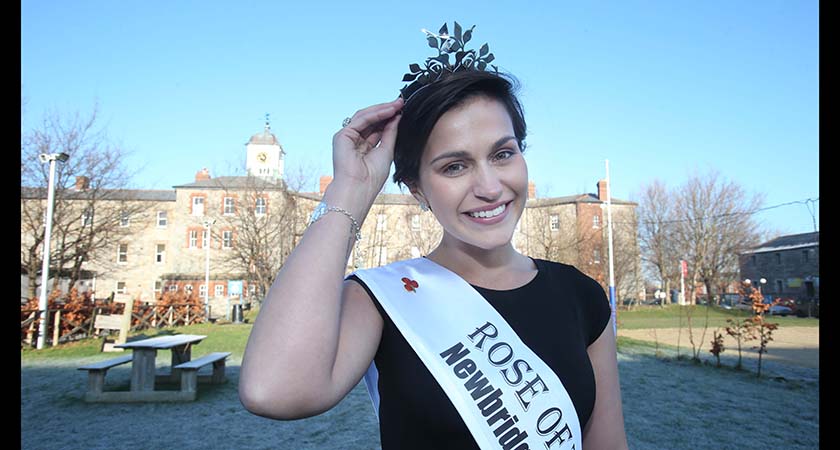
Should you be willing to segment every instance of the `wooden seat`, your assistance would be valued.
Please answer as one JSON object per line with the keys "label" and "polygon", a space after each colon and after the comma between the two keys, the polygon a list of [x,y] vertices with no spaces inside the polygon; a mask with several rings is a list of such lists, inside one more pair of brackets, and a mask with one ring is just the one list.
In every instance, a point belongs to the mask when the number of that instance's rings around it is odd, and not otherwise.
{"label": "wooden seat", "polygon": [[111,352],[124,351],[124,349],[115,347],[118,344],[125,344],[131,323],[131,317],[133,306],[133,299],[129,296],[122,296],[122,298],[115,298],[114,302],[126,304],[125,305],[123,314],[110,314],[112,315],[100,314],[96,315],[94,322],[95,333],[98,335],[100,330],[114,330],[118,332],[117,337],[112,340],[108,338],[103,339],[102,352]]}
{"label": "wooden seat", "polygon": [[213,370],[212,375],[206,378],[202,377],[202,381],[208,381],[212,384],[222,384],[225,380],[225,360],[232,352],[215,352],[193,360],[174,366],[173,369],[180,370],[181,376],[181,392],[196,393],[199,379],[197,372],[200,368],[213,363]]}
{"label": "wooden seat", "polygon": [[95,401],[102,396],[104,385],[104,379],[108,369],[132,361],[132,355],[127,355],[86,365],[78,368],[78,370],[88,370],[88,389],[84,399],[87,401]]}

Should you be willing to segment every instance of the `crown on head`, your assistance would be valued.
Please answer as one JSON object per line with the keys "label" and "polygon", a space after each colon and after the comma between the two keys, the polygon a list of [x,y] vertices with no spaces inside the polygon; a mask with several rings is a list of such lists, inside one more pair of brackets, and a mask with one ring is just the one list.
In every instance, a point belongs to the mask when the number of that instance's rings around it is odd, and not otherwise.
{"label": "crown on head", "polygon": [[[454,36],[449,35],[446,22],[442,26],[437,35],[425,29],[420,30],[427,35],[428,46],[438,50],[438,55],[427,58],[425,62],[425,67],[415,63],[409,65],[409,72],[404,75],[402,82],[411,82],[400,90],[402,98],[406,101],[415,93],[424,87],[439,80],[444,74],[468,70],[486,70],[489,65],[498,74],[497,66],[490,64],[494,59],[494,55],[490,52],[487,43],[483,44],[477,53],[475,49],[467,50],[464,46],[470,41],[475,24],[464,32],[456,20],[454,24]],[[454,61],[450,61],[450,55],[454,55]]]}

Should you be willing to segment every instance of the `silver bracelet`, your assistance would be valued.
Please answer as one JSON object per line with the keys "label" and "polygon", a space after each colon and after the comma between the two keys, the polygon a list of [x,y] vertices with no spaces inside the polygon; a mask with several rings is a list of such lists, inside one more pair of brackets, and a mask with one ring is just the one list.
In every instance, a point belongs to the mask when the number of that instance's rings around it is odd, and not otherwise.
{"label": "silver bracelet", "polygon": [[339,207],[326,205],[326,203],[322,201],[317,206],[313,212],[309,224],[310,226],[329,212],[333,211],[342,213],[348,217],[351,221],[352,230],[355,235],[356,242],[360,241],[362,238],[360,231],[360,226],[353,216],[347,211]]}

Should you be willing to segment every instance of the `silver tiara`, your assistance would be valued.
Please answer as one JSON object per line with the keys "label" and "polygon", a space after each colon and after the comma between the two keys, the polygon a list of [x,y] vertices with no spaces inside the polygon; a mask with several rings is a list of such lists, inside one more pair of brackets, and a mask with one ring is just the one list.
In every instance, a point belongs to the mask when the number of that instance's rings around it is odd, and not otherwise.
{"label": "silver tiara", "polygon": [[[411,83],[404,86],[401,90],[401,96],[406,102],[417,92],[424,87],[439,80],[444,74],[470,70],[478,70],[483,71],[490,67],[498,74],[497,66],[490,64],[495,58],[490,51],[487,43],[483,44],[477,53],[474,49],[468,50],[464,46],[470,41],[475,24],[464,32],[456,20],[454,24],[454,35],[449,35],[446,22],[442,26],[437,35],[425,29],[420,30],[426,35],[429,46],[438,50],[438,55],[427,58],[425,62],[425,67],[415,63],[409,65],[410,72],[405,74],[402,81]],[[454,62],[450,62],[450,55],[454,55]]]}

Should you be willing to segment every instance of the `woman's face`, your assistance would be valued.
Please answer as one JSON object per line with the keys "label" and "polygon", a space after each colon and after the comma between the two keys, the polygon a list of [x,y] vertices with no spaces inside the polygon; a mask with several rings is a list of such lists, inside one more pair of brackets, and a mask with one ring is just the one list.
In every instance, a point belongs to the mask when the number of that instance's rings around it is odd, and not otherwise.
{"label": "woman's face", "polygon": [[506,245],[510,242],[517,222],[522,214],[527,196],[528,173],[526,164],[517,142],[510,116],[502,103],[495,99],[481,96],[472,98],[441,116],[432,130],[421,158],[418,183],[410,189],[418,200],[427,203],[444,229],[444,241],[451,237],[467,245],[487,250]]}

